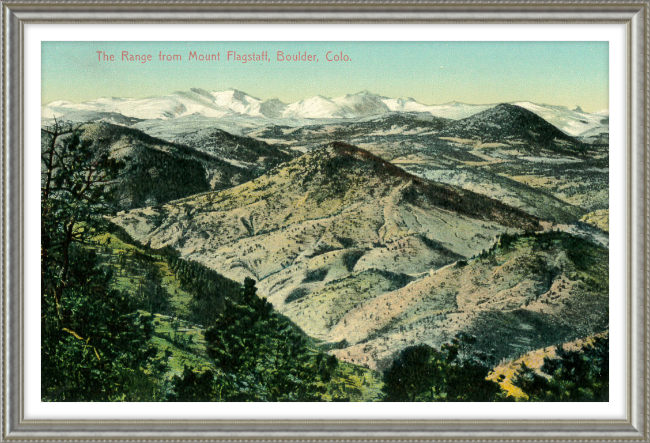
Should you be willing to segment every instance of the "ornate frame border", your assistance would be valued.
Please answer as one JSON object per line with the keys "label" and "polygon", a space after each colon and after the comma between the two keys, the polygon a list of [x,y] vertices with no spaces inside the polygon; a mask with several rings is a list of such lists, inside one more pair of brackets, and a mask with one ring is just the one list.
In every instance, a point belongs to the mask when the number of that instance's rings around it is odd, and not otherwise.
{"label": "ornate frame border", "polygon": [[[649,221],[648,132],[650,125],[649,100],[650,0],[627,2],[623,0],[581,1],[421,0],[376,0],[371,2],[343,0],[294,1],[272,0],[157,0],[103,0],[98,1],[50,0],[0,1],[2,18],[0,49],[2,57],[1,86],[0,156],[2,235],[1,299],[2,425],[1,439],[17,441],[98,441],[170,440],[273,441],[525,441],[650,441],[649,329],[650,310],[648,283],[650,279]],[[465,420],[439,421],[328,421],[324,420],[230,421],[37,421],[24,419],[23,382],[23,54],[24,23],[72,24],[81,23],[487,23],[495,24],[522,23],[624,23],[627,29],[628,139],[627,265],[628,313],[627,419],[618,421],[469,421]]]}

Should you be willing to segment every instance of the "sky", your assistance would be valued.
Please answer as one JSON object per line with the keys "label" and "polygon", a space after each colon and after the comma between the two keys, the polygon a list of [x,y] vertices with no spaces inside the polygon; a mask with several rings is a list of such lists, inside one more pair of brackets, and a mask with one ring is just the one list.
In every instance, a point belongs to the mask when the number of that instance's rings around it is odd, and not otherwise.
{"label": "sky", "polygon": [[[393,98],[412,98],[424,104],[439,104],[454,101],[477,104],[523,101],[571,107],[581,106],[584,111],[593,112],[608,108],[608,42],[42,42],[42,105],[57,100],[82,102],[104,97],[152,97],[197,87],[209,91],[237,89],[261,99],[277,98],[286,103],[320,95],[330,98],[365,91]],[[226,60],[228,51],[234,51],[239,55],[267,52],[269,61],[248,61]],[[307,53],[319,61],[277,61],[277,51],[287,54]],[[219,61],[189,61],[189,53],[219,55]],[[151,55],[151,61],[143,62],[122,60],[123,50],[132,55]],[[166,55],[178,54],[182,60],[160,61],[160,52]],[[114,56],[114,61],[100,61],[97,51]],[[342,53],[348,57],[348,61],[326,61]]]}

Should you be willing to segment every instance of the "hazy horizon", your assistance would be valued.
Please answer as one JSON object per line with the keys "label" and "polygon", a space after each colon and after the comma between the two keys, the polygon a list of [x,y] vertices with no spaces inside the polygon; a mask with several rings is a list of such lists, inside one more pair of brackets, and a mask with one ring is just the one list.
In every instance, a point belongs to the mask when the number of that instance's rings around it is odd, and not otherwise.
{"label": "hazy horizon", "polygon": [[[402,99],[407,100],[411,99],[416,100],[411,97],[390,97],[375,93],[376,92],[366,90],[346,93],[340,96],[328,96],[321,94],[300,99],[293,102],[286,102],[281,100],[277,97],[263,99],[247,92],[236,88],[227,88],[229,89],[209,90],[204,91],[212,93],[232,91],[236,91],[244,93],[252,98],[265,101],[272,100],[279,100],[286,105],[308,99],[317,96],[332,100],[348,95],[352,96],[366,93],[388,99]],[[99,100],[106,99],[143,100],[166,96],[202,88],[190,88],[174,91],[168,94],[138,97],[114,96],[98,97],[95,99],[84,101],[77,101],[62,99],[42,104],[43,107],[59,101],[68,101],[77,104],[88,103]],[[512,100],[508,102],[475,103],[463,102],[457,100],[441,103],[427,103],[415,100],[416,102],[427,106],[440,106],[455,103],[470,105],[480,105],[478,106],[497,105],[503,103],[515,103],[532,102],[529,100]],[[568,109],[575,109],[576,106],[580,106],[585,112],[593,113],[610,109],[608,107],[587,111],[579,103],[573,106],[559,105],[554,103],[540,102],[533,102],[538,105],[565,107]]]}
{"label": "hazy horizon", "polygon": [[[285,103],[292,103],[319,95],[334,98],[367,90],[374,94],[391,98],[412,98],[419,103],[434,105],[456,102],[471,104],[493,104],[525,101],[573,108],[579,106],[588,113],[609,109],[608,42],[42,42],[42,106],[61,99],[79,103],[108,97],[135,98],[159,97],[194,88],[213,91],[236,89],[263,100],[276,98]],[[225,59],[228,51],[244,54],[267,52],[269,61],[249,61],[245,63]],[[287,55],[300,53],[313,54],[318,62],[276,60],[278,50]],[[190,52],[200,54],[220,54],[220,61],[187,61]],[[152,59],[146,62],[119,60],[123,50],[132,55],[150,54]],[[324,61],[328,51],[349,55],[350,61]],[[160,61],[159,53],[176,53],[182,56],[182,61]],[[115,61],[100,61],[97,50],[114,56]]]}

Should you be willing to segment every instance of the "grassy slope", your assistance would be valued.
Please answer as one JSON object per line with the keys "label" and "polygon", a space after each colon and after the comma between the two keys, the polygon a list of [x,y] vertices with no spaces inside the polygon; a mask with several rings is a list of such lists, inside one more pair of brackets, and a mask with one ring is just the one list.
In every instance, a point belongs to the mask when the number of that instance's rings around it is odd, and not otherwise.
{"label": "grassy slope", "polygon": [[596,227],[600,229],[605,232],[609,232],[609,211],[610,210],[606,209],[590,212],[580,219],[583,222]]}
{"label": "grassy slope", "polygon": [[[512,380],[520,368],[522,363],[541,374],[543,374],[540,370],[544,363],[544,358],[548,357],[552,359],[556,357],[556,346],[551,346],[532,351],[514,360],[509,360],[498,365],[490,374],[486,379],[497,381],[509,396],[513,397],[518,400],[525,399],[529,397],[520,389],[512,384]],[[574,351],[579,350],[585,345],[592,341],[594,336],[565,343],[561,346],[568,351]],[[596,336],[602,336],[607,333],[603,333]]]}
{"label": "grassy slope", "polygon": [[[204,329],[186,320],[189,316],[189,304],[193,295],[183,290],[179,281],[171,270],[162,252],[154,253],[141,247],[128,243],[109,233],[105,233],[95,238],[98,244],[94,247],[100,256],[104,266],[110,267],[114,270],[113,287],[137,297],[139,284],[143,282],[142,274],[146,266],[155,266],[162,276],[162,287],[170,294],[171,312],[161,313],[154,313],[154,322],[155,332],[152,340],[159,349],[159,356],[167,356],[168,370],[164,377],[169,379],[182,373],[184,366],[188,366],[199,372],[215,367],[205,353]],[[381,389],[381,375],[366,368],[341,361],[328,387],[328,393],[325,398],[330,399],[334,396],[349,396],[352,401],[371,401],[376,400]],[[314,349],[320,348],[316,340],[310,341]]]}
{"label": "grassy slope", "polygon": [[471,260],[440,269],[399,289],[361,303],[347,313],[329,330],[328,341],[337,342],[345,338],[350,346],[333,351],[340,359],[381,369],[390,364],[396,352],[410,345],[424,343],[438,347],[461,331],[475,335],[478,340],[476,348],[499,359],[515,357],[531,350],[580,338],[606,329],[608,324],[608,250],[564,233],[547,233],[520,237],[507,246],[500,246]]}
{"label": "grassy slope", "polygon": [[152,259],[152,264],[157,267],[162,277],[162,286],[171,295],[170,299],[173,311],[166,313],[185,318],[189,317],[189,304],[193,296],[181,288],[180,283],[174,275],[163,255],[148,254],[144,249],[123,241],[111,233],[105,233],[95,238],[100,245],[97,250],[106,266],[110,266],[114,273],[113,283],[115,289],[127,292],[136,298],[139,284],[143,283],[144,260]]}
{"label": "grassy slope", "polygon": [[249,276],[258,281],[259,294],[267,297],[276,309],[290,318],[311,336],[323,339],[333,325],[358,304],[365,302],[364,288],[370,286],[374,298],[382,292],[396,290],[410,279],[473,255],[491,246],[496,236],[512,225],[517,230],[538,229],[537,219],[478,194],[420,179],[363,150],[345,144],[335,143],[317,152],[304,155],[255,180],[222,192],[197,195],[156,208],[144,208],[120,215],[114,220],[138,240],[156,247],[168,246],[237,282]]}

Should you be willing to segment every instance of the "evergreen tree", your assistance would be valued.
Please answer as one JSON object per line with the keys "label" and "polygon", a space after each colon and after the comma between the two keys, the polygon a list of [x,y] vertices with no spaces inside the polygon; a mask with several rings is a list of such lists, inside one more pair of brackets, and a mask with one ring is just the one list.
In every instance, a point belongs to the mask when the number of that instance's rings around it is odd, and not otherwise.
{"label": "evergreen tree", "polygon": [[450,344],[444,345],[441,351],[424,344],[406,348],[400,353],[391,366],[384,374],[384,401],[398,402],[415,401],[455,401],[473,402],[500,401],[506,399],[498,383],[486,380],[490,370],[489,358],[480,354],[472,353],[468,350],[475,341],[474,337],[461,333]]}
{"label": "evergreen tree", "polygon": [[[228,380],[233,380],[228,398],[219,399],[241,401],[320,401],[337,363],[336,359],[310,350],[305,339],[294,326],[274,312],[271,304],[265,299],[257,296],[255,282],[248,277],[238,298],[224,298],[224,306],[213,326],[207,329],[205,335],[207,352]],[[183,398],[183,392],[188,392],[187,385],[205,381],[196,374],[189,380],[177,379],[174,389],[176,398]],[[216,383],[224,383],[224,379],[219,380],[215,377]]]}
{"label": "evergreen tree", "polygon": [[440,385],[441,372],[434,361],[442,355],[429,345],[419,345],[404,349],[394,361],[391,367],[384,374],[384,385],[385,401],[395,402],[400,401],[426,401],[421,398],[427,395],[434,385]]}
{"label": "evergreen tree", "polygon": [[215,322],[219,314],[224,308],[224,298],[238,298],[241,290],[241,284],[229,279],[210,269],[198,263],[180,259],[175,253],[171,253],[166,255],[170,267],[184,290],[193,293],[193,297],[190,303],[191,320],[202,325],[210,325]]}
{"label": "evergreen tree", "polygon": [[194,372],[192,369],[185,366],[182,376],[175,375],[172,381],[173,389],[168,398],[169,401],[190,402],[211,402],[218,398],[222,389],[217,389],[217,383],[214,372],[210,370],[200,373]]}
{"label": "evergreen tree", "polygon": [[57,123],[42,130],[41,298],[42,320],[41,355],[41,394],[44,401],[80,401],[141,400],[150,398],[158,388],[150,377],[145,376],[145,370],[152,374],[160,372],[160,364],[153,359],[157,351],[148,344],[154,327],[149,316],[139,314],[133,301],[120,292],[110,289],[111,273],[100,268],[95,252],[85,247],[104,226],[103,216],[111,213],[113,200],[111,189],[122,165],[105,154],[93,152],[90,142],[80,140],[79,128]]}
{"label": "evergreen tree", "polygon": [[142,308],[153,314],[154,313],[169,313],[171,310],[170,296],[166,289],[162,286],[162,277],[157,266],[153,265],[149,265],[145,267],[142,285],[140,288],[140,295],[142,303]]}
{"label": "evergreen tree", "polygon": [[609,401],[609,339],[608,334],[603,337],[595,337],[592,343],[584,345],[580,350],[568,351],[561,346],[556,347],[556,358],[545,357],[541,371],[545,376],[528,367],[523,363],[513,379],[512,383],[523,391],[528,397],[530,401],[560,401],[564,402],[575,401]]}

